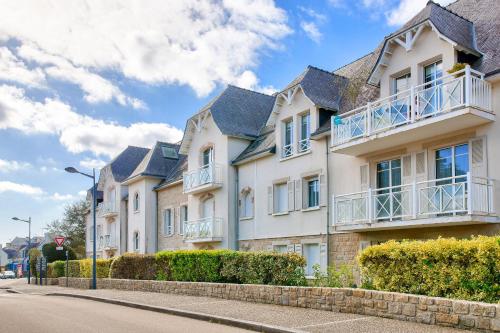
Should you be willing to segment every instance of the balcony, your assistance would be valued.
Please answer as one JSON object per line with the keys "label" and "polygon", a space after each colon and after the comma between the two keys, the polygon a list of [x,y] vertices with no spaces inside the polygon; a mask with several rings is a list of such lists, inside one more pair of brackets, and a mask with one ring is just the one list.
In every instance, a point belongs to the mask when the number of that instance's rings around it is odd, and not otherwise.
{"label": "balcony", "polygon": [[108,217],[112,217],[118,215],[118,211],[114,202],[101,202],[97,207],[97,212],[99,217],[104,217],[104,218]]}
{"label": "balcony", "polygon": [[212,190],[218,188],[222,187],[222,166],[213,163],[195,170],[184,173],[183,178],[183,189],[184,193],[189,194],[194,194]]}
{"label": "balcony", "polygon": [[333,225],[334,231],[359,231],[406,228],[430,226],[457,225],[494,222],[500,222],[494,200],[500,193],[499,183],[495,180],[475,177],[468,174],[463,176],[415,182],[411,184],[365,191],[337,196],[333,196]]}
{"label": "balcony", "polygon": [[117,248],[116,238],[111,236],[112,235],[105,235],[99,237],[98,245],[98,249],[111,250],[116,250]]}
{"label": "balcony", "polygon": [[183,237],[186,242],[194,243],[213,242],[218,242],[222,240],[223,234],[222,230],[223,218],[211,217],[201,219],[192,221],[185,222],[184,227],[184,233]]}
{"label": "balcony", "polygon": [[433,137],[484,124],[495,120],[495,116],[492,111],[491,85],[484,80],[484,75],[467,66],[465,69],[424,84],[420,85],[376,101],[332,119],[331,151],[335,152],[355,156],[390,148]]}

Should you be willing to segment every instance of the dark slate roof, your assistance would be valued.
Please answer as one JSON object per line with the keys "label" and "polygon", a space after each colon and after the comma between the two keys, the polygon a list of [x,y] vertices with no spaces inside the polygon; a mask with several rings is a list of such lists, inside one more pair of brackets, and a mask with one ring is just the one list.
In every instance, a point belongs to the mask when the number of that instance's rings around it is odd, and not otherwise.
{"label": "dark slate roof", "polygon": [[224,135],[240,137],[257,137],[261,129],[265,124],[271,112],[274,105],[275,97],[230,85],[215,99],[211,102],[208,107],[215,122],[218,127]]}
{"label": "dark slate roof", "polygon": [[259,136],[253,141],[250,144],[237,158],[233,160],[232,164],[237,164],[247,159],[266,153],[275,153],[276,148],[274,127],[270,126],[264,128]]}
{"label": "dark slate roof", "polygon": [[344,77],[309,65],[302,73],[289,84],[285,87],[285,91],[297,85],[301,86],[306,96],[316,105],[323,108],[333,110],[338,110],[340,106],[339,104],[343,89],[347,83],[347,79]]}
{"label": "dark slate roof", "polygon": [[129,180],[135,177],[142,176],[159,177],[163,178],[170,174],[172,170],[178,162],[179,158],[174,158],[164,157],[162,149],[165,147],[174,149],[178,155],[179,148],[179,144],[174,144],[162,142],[157,142],[154,147],[150,150],[132,173],[126,180]]}
{"label": "dark slate roof", "polygon": [[183,179],[183,174],[187,169],[187,156],[185,155],[179,155],[179,159],[176,164],[171,171],[169,175],[166,176],[164,180],[163,180],[153,189],[157,190],[163,188],[163,187],[175,182]]}
{"label": "dark slate roof", "polygon": [[120,153],[114,160],[110,162],[111,171],[116,182],[121,182],[127,178],[128,178],[144,158],[150,149],[141,147],[129,146],[125,150]]}
{"label": "dark slate roof", "polygon": [[447,6],[448,10],[474,23],[477,47],[484,55],[472,65],[473,68],[487,74],[494,74],[500,70],[500,1],[496,0],[459,0]]}
{"label": "dark slate roof", "polygon": [[387,39],[399,34],[427,20],[431,22],[441,34],[465,48],[472,51],[479,53],[475,41],[475,35],[473,23],[467,19],[460,16],[432,1],[429,1],[425,7],[411,19],[399,29],[395,32],[387,37]]}

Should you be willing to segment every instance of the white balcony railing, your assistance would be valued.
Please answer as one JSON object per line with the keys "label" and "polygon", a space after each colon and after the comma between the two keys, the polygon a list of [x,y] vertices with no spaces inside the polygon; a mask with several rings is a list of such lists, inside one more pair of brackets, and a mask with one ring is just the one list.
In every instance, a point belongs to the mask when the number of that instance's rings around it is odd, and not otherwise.
{"label": "white balcony railing", "polygon": [[211,217],[201,219],[192,221],[188,221],[184,223],[184,232],[183,236],[184,240],[191,241],[211,241],[220,240],[223,236],[222,228],[223,222],[223,218]]}
{"label": "white balcony railing", "polygon": [[184,173],[183,178],[183,187],[185,193],[207,185],[222,185],[222,168],[219,164],[212,163],[198,169]]}
{"label": "white balcony railing", "polygon": [[368,224],[380,222],[403,221],[443,216],[452,214],[485,215],[492,215],[496,214],[493,197],[497,189],[495,180],[471,176],[469,172],[467,175],[462,176],[415,182],[411,184],[390,187],[334,196],[333,201],[334,212],[333,217],[333,226]]}
{"label": "white balcony railing", "polygon": [[112,235],[105,235],[104,238],[104,248],[107,249],[113,249],[117,247],[116,242],[116,238],[111,236]]}
{"label": "white balcony railing", "polygon": [[293,155],[294,148],[293,144],[287,144],[289,145],[284,145],[282,148],[282,158],[285,158],[290,156]]}
{"label": "white balcony railing", "polygon": [[419,85],[385,98],[380,99],[341,115],[339,120],[332,116],[332,146],[340,145],[355,139],[387,131],[396,127],[416,122],[464,107],[473,106],[486,111],[491,111],[491,85],[484,80],[484,74],[471,69],[467,64],[465,69],[424,84]]}
{"label": "white balcony railing", "polygon": [[310,148],[310,139],[308,138],[306,138],[299,141],[299,152],[304,152],[309,150]]}
{"label": "white balcony railing", "polygon": [[97,211],[99,217],[103,217],[111,215],[117,214],[118,212],[116,208],[115,202],[102,202],[98,204]]}

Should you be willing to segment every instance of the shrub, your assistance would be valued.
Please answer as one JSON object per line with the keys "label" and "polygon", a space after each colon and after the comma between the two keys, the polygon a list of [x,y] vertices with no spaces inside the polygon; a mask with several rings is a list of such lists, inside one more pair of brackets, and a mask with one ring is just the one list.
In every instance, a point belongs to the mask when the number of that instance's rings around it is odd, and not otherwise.
{"label": "shrub", "polygon": [[326,273],[322,271],[319,265],[314,265],[313,267],[314,275],[313,273],[315,279],[313,280],[312,284],[317,287],[349,288],[356,287],[354,281],[353,266],[346,264],[341,264],[338,269],[334,266],[329,266]]}
{"label": "shrub", "polygon": [[38,277],[37,262],[37,258],[41,256],[41,252],[36,248],[33,248],[29,250],[30,271],[31,276],[34,277]]}
{"label": "shrub", "polygon": [[67,276],[70,277],[80,277],[80,260],[69,260],[68,265],[68,271]]}
{"label": "shrub", "polygon": [[63,245],[63,250],[56,250],[57,244],[54,242],[50,243],[48,243],[43,246],[42,250],[43,256],[47,258],[47,263],[51,263],[58,260],[66,260],[66,251],[68,251],[68,256],[69,260],[73,260],[77,258],[76,257],[74,250],[71,248]]}
{"label": "shrub", "polygon": [[110,268],[110,277],[118,279],[152,280],[156,279],[156,272],[157,272],[155,256],[153,255],[143,255],[130,253],[126,253],[113,261]]}
{"label": "shrub", "polygon": [[364,285],[375,289],[433,296],[456,298],[478,301],[495,302],[500,301],[500,237],[489,237],[481,236],[466,240],[448,239],[440,238],[436,240],[422,241],[403,241],[399,243],[392,241],[379,245],[369,247],[362,252],[358,258],[361,268]]}
{"label": "shrub", "polygon": [[189,281],[194,282],[222,282],[220,271],[222,261],[221,257],[225,250],[182,250],[178,251],[163,251],[156,254],[158,268],[157,277],[160,280]]}
{"label": "shrub", "polygon": [[[110,271],[110,267],[113,259],[96,259],[96,274],[97,278],[109,278]],[[86,278],[92,278],[92,259],[81,259],[83,260],[78,260],[79,264],[79,277]]]}
{"label": "shrub", "polygon": [[48,277],[51,278],[56,278],[65,276],[65,261],[55,261],[55,262],[48,264]]}

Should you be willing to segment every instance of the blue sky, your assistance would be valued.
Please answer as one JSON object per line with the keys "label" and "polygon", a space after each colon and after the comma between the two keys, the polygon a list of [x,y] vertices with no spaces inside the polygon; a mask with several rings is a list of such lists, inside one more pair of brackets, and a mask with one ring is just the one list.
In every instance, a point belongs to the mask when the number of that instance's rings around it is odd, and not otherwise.
{"label": "blue sky", "polygon": [[127,145],[150,146],[157,140],[177,141],[181,138],[186,119],[229,84],[271,93],[285,86],[309,64],[328,70],[333,70],[373,50],[383,38],[425,6],[426,0],[327,0],[299,1],[291,0],[223,1],[193,0],[168,3],[164,1],[145,1],[140,7],[134,0],[112,1],[80,1],[68,8],[64,1],[52,2],[35,0],[3,3],[0,12],[0,203],[0,244],[27,233],[27,225],[11,221],[12,216],[33,217],[33,234],[42,234],[44,225],[61,216],[64,206],[83,197],[82,192],[90,187],[89,179],[61,171],[68,165],[88,172],[94,167],[100,167]]}

